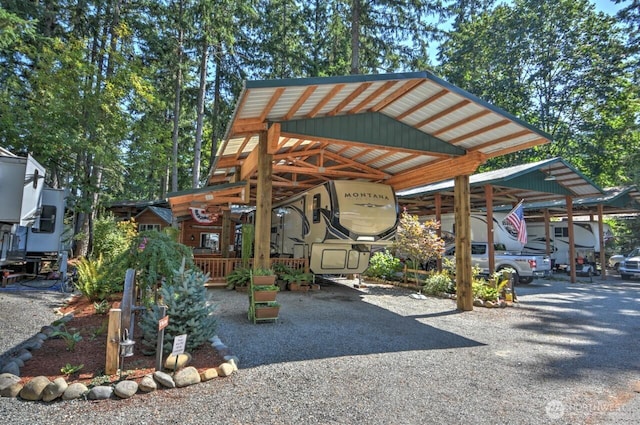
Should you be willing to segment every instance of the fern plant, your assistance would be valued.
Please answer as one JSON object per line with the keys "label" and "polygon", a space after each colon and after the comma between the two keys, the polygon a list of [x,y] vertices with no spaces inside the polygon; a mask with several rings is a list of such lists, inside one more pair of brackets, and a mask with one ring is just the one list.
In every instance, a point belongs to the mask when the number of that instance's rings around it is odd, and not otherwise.
{"label": "fern plant", "polygon": [[243,287],[248,286],[251,279],[251,269],[242,267],[238,267],[226,275],[227,289],[233,289],[237,287]]}
{"label": "fern plant", "polygon": [[78,263],[76,267],[77,273],[77,280],[76,287],[86,298],[93,302],[102,301],[111,293],[109,286],[104,278],[105,274],[105,269],[101,255],[97,259],[93,260],[82,258]]}

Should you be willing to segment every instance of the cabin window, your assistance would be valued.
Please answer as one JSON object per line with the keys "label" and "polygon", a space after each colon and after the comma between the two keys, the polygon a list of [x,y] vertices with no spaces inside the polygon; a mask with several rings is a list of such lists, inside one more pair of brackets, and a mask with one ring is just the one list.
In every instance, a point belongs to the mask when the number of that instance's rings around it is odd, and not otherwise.
{"label": "cabin window", "polygon": [[139,224],[139,226],[138,227],[140,232],[147,231],[151,231],[155,230],[156,231],[160,231],[160,225],[158,224]]}
{"label": "cabin window", "polygon": [[319,223],[320,221],[320,209],[321,201],[320,194],[317,194],[313,196],[313,223]]}
{"label": "cabin window", "polygon": [[219,251],[219,233],[200,233],[200,248],[206,248],[210,249],[215,252]]}
{"label": "cabin window", "polygon": [[53,233],[55,229],[55,225],[57,208],[51,205],[44,205],[42,208],[38,229],[32,228],[33,233]]}

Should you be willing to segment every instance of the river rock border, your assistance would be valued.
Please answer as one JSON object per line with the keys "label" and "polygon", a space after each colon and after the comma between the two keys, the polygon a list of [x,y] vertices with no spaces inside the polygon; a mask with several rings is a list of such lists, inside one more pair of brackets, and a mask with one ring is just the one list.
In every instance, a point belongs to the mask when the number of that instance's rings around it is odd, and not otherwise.
{"label": "river rock border", "polygon": [[[122,399],[128,399],[137,394],[142,394],[152,392],[162,388],[168,389],[185,387],[207,381],[219,377],[228,377],[238,370],[238,358],[232,354],[230,349],[216,335],[210,339],[211,344],[226,361],[220,365],[200,372],[194,367],[188,365],[188,358],[184,363],[173,375],[160,371],[144,376],[138,385],[137,381],[127,380],[122,380],[109,385],[97,385],[90,388],[81,383],[68,383],[61,377],[51,381],[45,376],[36,376],[24,384],[20,383],[20,369],[26,361],[32,358],[32,351],[40,348],[45,340],[56,330],[56,326],[45,326],[37,334],[0,356],[0,397],[18,397],[24,400],[51,402],[57,400],[68,400],[83,399],[87,400]],[[55,322],[60,326],[72,319],[74,315],[67,315]],[[165,364],[172,363],[168,358]]]}

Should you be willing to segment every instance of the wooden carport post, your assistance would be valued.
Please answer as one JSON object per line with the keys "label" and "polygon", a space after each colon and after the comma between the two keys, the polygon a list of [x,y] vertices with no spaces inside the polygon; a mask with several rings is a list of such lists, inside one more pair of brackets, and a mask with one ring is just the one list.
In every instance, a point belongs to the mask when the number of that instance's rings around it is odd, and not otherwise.
{"label": "wooden carport post", "polygon": [[254,269],[259,268],[270,268],[270,239],[272,200],[272,156],[269,146],[275,136],[276,142],[279,137],[280,131],[280,127],[276,124],[270,128],[268,132],[262,131],[259,136],[258,153],[257,182],[257,191],[255,224]]}
{"label": "wooden carport post", "polygon": [[572,199],[570,196],[566,196],[567,218],[568,227],[569,247],[569,255],[570,277],[570,282],[575,284],[576,280],[576,267],[577,263],[576,261],[575,238],[573,224],[573,210]]}
{"label": "wooden carport post", "polygon": [[456,176],[454,182],[454,211],[456,227],[455,235],[456,247],[455,251],[456,263],[456,279],[457,309],[465,311],[473,311],[473,305],[472,278],[471,253],[470,226],[470,200],[469,175],[463,175],[461,176]]}
{"label": "wooden carport post", "polygon": [[[546,255],[550,256],[551,258],[551,248],[550,225],[550,215],[548,209],[544,209],[544,215],[545,237],[545,243]],[[555,244],[554,246],[554,253],[555,251]]]}
{"label": "wooden carport post", "polygon": [[604,238],[603,215],[603,205],[599,203],[597,207],[598,213],[598,223],[599,241],[599,245],[600,259],[599,257],[601,268],[601,278],[606,281],[606,267],[605,244]]}
{"label": "wooden carport post", "polygon": [[[435,217],[436,220],[440,225],[441,221],[441,210],[442,202],[441,195],[439,192],[434,195],[435,211],[436,212]],[[442,257],[437,257],[437,271],[442,273]],[[442,233],[441,226],[439,225],[436,233],[439,238],[442,238]]]}
{"label": "wooden carport post", "polygon": [[231,228],[230,210],[225,208],[222,212],[222,228],[220,238],[220,249],[222,258],[229,258],[230,252],[229,247],[232,233]]}
{"label": "wooden carport post", "polygon": [[495,271],[495,257],[494,240],[493,217],[493,190],[491,185],[485,185],[484,189],[485,193],[486,206],[487,228],[488,259],[489,274],[492,275]]}

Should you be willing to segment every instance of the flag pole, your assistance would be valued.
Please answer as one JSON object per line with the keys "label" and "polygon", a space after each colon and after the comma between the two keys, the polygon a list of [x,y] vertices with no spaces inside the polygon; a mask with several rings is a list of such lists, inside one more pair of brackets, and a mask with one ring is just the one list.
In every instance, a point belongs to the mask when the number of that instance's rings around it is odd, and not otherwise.
{"label": "flag pole", "polygon": [[521,199],[517,205],[512,208],[512,210],[506,215],[508,216],[514,213],[518,208],[519,207],[523,204],[524,200],[525,199]]}

